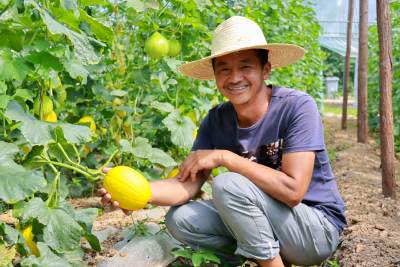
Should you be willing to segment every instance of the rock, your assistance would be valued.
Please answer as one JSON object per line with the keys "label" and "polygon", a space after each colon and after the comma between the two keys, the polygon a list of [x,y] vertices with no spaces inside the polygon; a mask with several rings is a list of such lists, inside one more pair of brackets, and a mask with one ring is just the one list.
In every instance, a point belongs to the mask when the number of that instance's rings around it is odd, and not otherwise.
{"label": "rock", "polygon": [[387,229],[386,228],[384,225],[380,224],[376,224],[375,227],[377,229],[382,231]]}
{"label": "rock", "polygon": [[165,210],[161,207],[158,206],[152,209],[144,210],[140,211],[138,215],[138,219],[145,219],[148,215],[149,219],[160,220],[166,214]]}
{"label": "rock", "polygon": [[[108,239],[108,235],[110,234],[114,234],[119,230],[114,227],[112,227],[99,231],[92,231],[92,234],[96,236],[98,239],[100,243]],[[89,248],[90,248],[90,246],[87,241],[84,245],[84,247]]]}
{"label": "rock", "polygon": [[364,250],[364,245],[357,245],[356,248],[356,252],[358,253]]}
{"label": "rock", "polygon": [[0,221],[2,221],[8,224],[18,223],[19,221],[19,220],[13,217],[12,216],[12,211],[8,211],[4,212],[4,213],[0,215]]}
{"label": "rock", "polygon": [[104,207],[102,203],[101,205],[101,198],[99,197],[93,197],[89,198],[82,203],[82,206],[85,208],[89,208],[91,207],[98,208],[102,209]]}
{"label": "rock", "polygon": [[143,266],[162,267],[166,266],[178,257],[171,253],[171,249],[178,246],[179,242],[166,233],[159,233],[159,234],[150,236],[140,237],[135,237],[115,255],[111,259],[105,260],[101,260],[98,267],[114,267],[133,266],[132,263],[136,266]]}

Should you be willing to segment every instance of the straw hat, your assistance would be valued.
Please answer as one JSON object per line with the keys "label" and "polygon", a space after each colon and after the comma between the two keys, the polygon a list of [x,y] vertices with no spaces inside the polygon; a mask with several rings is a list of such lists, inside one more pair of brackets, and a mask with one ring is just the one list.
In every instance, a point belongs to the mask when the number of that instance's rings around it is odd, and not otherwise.
{"label": "straw hat", "polygon": [[299,46],[288,44],[267,44],[266,40],[260,27],[254,22],[251,19],[239,16],[233,16],[220,24],[216,29],[213,35],[212,43],[211,56],[195,61],[187,63],[179,67],[179,70],[184,74],[192,78],[203,80],[211,80],[215,79],[211,61],[213,58],[225,55],[237,51],[251,49],[266,49],[270,51],[268,57],[273,69],[285,66],[293,63],[301,59],[305,55],[305,50]]}

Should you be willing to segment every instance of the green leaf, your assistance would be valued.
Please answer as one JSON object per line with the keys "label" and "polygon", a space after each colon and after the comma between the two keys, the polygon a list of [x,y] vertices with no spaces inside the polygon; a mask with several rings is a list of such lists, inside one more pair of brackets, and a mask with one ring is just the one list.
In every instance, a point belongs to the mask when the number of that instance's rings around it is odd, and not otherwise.
{"label": "green leaf", "polygon": [[215,262],[219,264],[221,263],[220,259],[215,255],[210,253],[203,253],[202,255],[204,259],[205,259]]}
{"label": "green leaf", "polygon": [[[133,112],[134,114],[135,109],[130,107],[124,106],[118,106],[114,107],[114,108],[127,112],[128,115],[132,114]],[[138,107],[136,110],[139,112],[139,111]]]}
{"label": "green leaf", "polygon": [[206,182],[205,182],[201,188],[201,190],[207,192],[210,197],[212,198],[212,189],[210,184]]}
{"label": "green leaf", "polygon": [[150,156],[152,152],[152,148],[150,144],[148,139],[140,137],[138,137],[134,139],[133,145],[127,140],[122,139],[121,141],[120,139],[120,144],[122,147],[122,151],[131,153],[137,157],[146,158],[150,157]]}
{"label": "green leaf", "polygon": [[46,145],[49,143],[54,143],[56,140],[56,136],[55,132],[57,127],[61,127],[65,138],[69,143],[74,144],[83,144],[89,142],[92,138],[90,130],[88,127],[76,125],[65,123],[58,123],[42,121],[36,119],[33,115],[28,112],[24,112],[23,108],[15,101],[10,101],[10,102],[6,110],[5,116],[10,119],[16,121],[22,121],[21,132],[27,140],[33,145]]}
{"label": "green leaf", "polygon": [[111,92],[110,95],[114,96],[118,96],[121,97],[127,95],[127,92],[122,90],[115,90]]}
{"label": "green leaf", "polygon": [[29,100],[32,102],[34,102],[33,99],[35,96],[33,92],[31,90],[27,89],[17,89],[15,94],[12,96],[14,97],[18,96]]}
{"label": "green leaf", "polygon": [[79,26],[80,22],[75,16],[75,15],[66,11],[63,7],[59,6],[58,7],[51,5],[50,8],[52,12],[52,13],[56,18],[57,20],[65,23],[71,26],[76,32],[80,32]]}
{"label": "green leaf", "polygon": [[6,84],[2,81],[0,81],[0,94],[6,94],[7,88]]}
{"label": "green leaf", "polygon": [[167,73],[163,71],[156,74],[154,72],[151,76],[151,79],[154,79],[158,80],[159,84],[164,92],[169,88],[169,85],[177,84],[177,81],[174,79],[168,79]]}
{"label": "green leaf", "polygon": [[173,106],[169,103],[163,103],[156,101],[151,101],[150,106],[157,109],[167,112],[172,112],[174,110],[174,106]]}
{"label": "green leaf", "polygon": [[177,164],[172,158],[172,157],[160,149],[156,148],[152,148],[152,153],[150,157],[149,156],[149,161],[151,161],[153,163],[157,163],[162,165],[166,167],[173,166],[177,165]]}
{"label": "green leaf", "polygon": [[8,203],[15,203],[20,200],[24,199],[28,196],[31,196],[35,192],[46,185],[46,180],[44,179],[42,170],[38,169],[27,171],[20,165],[19,165],[14,162],[14,158],[19,151],[19,148],[13,144],[0,141],[0,167],[1,171],[0,182],[0,199],[1,199]]}
{"label": "green leaf", "polygon": [[49,69],[51,68],[58,72],[63,70],[62,66],[61,66],[59,58],[56,57],[50,54],[49,52],[45,51],[40,52],[34,51],[30,51],[29,53],[30,55],[24,58],[27,60],[32,63],[36,64],[40,64],[43,67]]}
{"label": "green leaf", "polygon": [[171,253],[182,257],[191,259],[192,255],[187,251],[185,250],[180,250],[176,251],[171,251]]}
{"label": "green leaf", "polygon": [[4,243],[0,242],[0,266],[5,266],[9,264],[13,259],[15,255],[15,251],[16,252],[14,248],[12,248],[8,250],[7,249]]}
{"label": "green leaf", "polygon": [[98,41],[90,37],[86,37],[69,29],[58,22],[51,17],[46,11],[41,8],[35,0],[27,0],[31,3],[40,11],[41,16],[49,31],[54,34],[64,34],[68,36],[72,43],[74,48],[74,53],[76,57],[81,63],[85,65],[92,64],[96,64],[100,61],[101,57],[101,53],[105,44]]}
{"label": "green leaf", "polygon": [[23,159],[21,163],[21,164],[25,169],[29,170],[33,169],[38,168],[45,164],[46,163],[37,163],[37,161],[49,160],[48,159],[45,149],[44,151],[44,146],[33,146],[33,147],[29,152]]}
{"label": "green leaf", "polygon": [[201,264],[203,259],[203,258],[202,254],[198,254],[196,253],[192,255],[191,259],[192,261],[194,266],[197,266]]}
{"label": "green leaf", "polygon": [[[18,239],[18,231],[5,223],[5,222],[0,221],[0,236],[2,236],[4,241],[8,243],[10,245],[17,243]],[[1,240],[0,242],[1,244]]]}
{"label": "green leaf", "polygon": [[110,41],[114,38],[113,32],[110,28],[103,24],[99,21],[88,15],[87,14],[84,10],[80,9],[79,10],[80,15],[79,20],[81,21],[85,21],[91,25],[91,28],[93,32],[100,41],[104,41],[105,42]]}
{"label": "green leaf", "polygon": [[86,209],[80,209],[75,211],[75,215],[76,219],[80,224],[83,223],[86,225],[86,231],[90,234],[93,227],[93,223],[95,218],[99,215],[101,214],[101,210],[94,208],[88,208]]}
{"label": "green leaf", "polygon": [[57,256],[67,261],[70,265],[70,266],[77,267],[82,267],[87,265],[83,265],[79,260],[82,260],[84,255],[84,252],[81,247],[79,247],[75,250],[66,252],[67,253],[56,253]]}
{"label": "green leaf", "polygon": [[154,0],[129,0],[126,4],[127,7],[131,7],[135,9],[138,12],[143,12],[150,8],[158,10],[159,9],[159,5],[158,1]]}
{"label": "green leaf", "polygon": [[60,1],[62,6],[65,10],[72,10],[74,15],[77,17],[79,17],[78,7],[77,2],[77,0],[62,0]]}
{"label": "green leaf", "polygon": [[91,247],[95,250],[100,252],[101,251],[101,247],[100,243],[98,239],[95,235],[87,233],[84,233],[82,236],[86,239]]}
{"label": "green leaf", "polygon": [[77,60],[74,59],[70,60],[71,59],[66,59],[64,62],[64,66],[69,73],[71,77],[75,79],[79,76],[82,78],[82,84],[86,84],[87,82],[87,77],[89,73],[83,66],[82,63]]}
{"label": "green leaf", "polygon": [[208,112],[212,107],[211,108],[210,102],[207,97],[201,98],[199,98],[194,95],[193,98],[196,102],[197,102]]}
{"label": "green leaf", "polygon": [[110,93],[109,93],[110,91],[103,87],[100,83],[96,83],[92,88],[95,95],[105,99],[107,101],[111,101]]}
{"label": "green leaf", "polygon": [[35,40],[34,42],[33,40],[34,47],[35,47],[40,51],[47,50],[51,46],[50,42],[49,42],[45,40]]}
{"label": "green leaf", "polygon": [[198,89],[200,93],[205,95],[206,94],[215,94],[215,91],[211,89],[201,85],[198,87]]}
{"label": "green leaf", "polygon": [[5,108],[9,105],[9,101],[12,100],[12,97],[11,97],[7,95],[0,95],[0,108]]}
{"label": "green leaf", "polygon": [[148,65],[144,65],[142,69],[133,69],[132,72],[131,76],[130,81],[133,82],[138,85],[143,86],[147,85],[150,81],[150,76],[152,72],[152,71]]}
{"label": "green leaf", "polygon": [[183,119],[180,115],[180,109],[176,109],[168,115],[163,121],[163,122],[168,128],[172,135],[171,138],[172,142],[181,148],[187,148],[193,146],[194,138],[193,133],[196,127],[196,126],[190,118],[186,116]]}
{"label": "green leaf", "polygon": [[2,37],[3,38],[7,38],[10,48],[18,52],[20,52],[22,49],[22,39],[20,35],[16,31],[8,29],[2,29],[0,34]]}
{"label": "green leaf", "polygon": [[174,58],[170,58],[166,57],[165,58],[167,64],[171,69],[173,71],[178,74],[180,74],[180,71],[178,69],[180,66],[184,64],[184,61],[178,60]]}
{"label": "green leaf", "polygon": [[12,58],[12,54],[10,51],[2,50],[0,48],[0,79],[2,80],[11,81],[14,79],[18,80],[16,81],[21,81],[25,78],[28,73],[34,70],[33,64],[29,62],[22,58],[17,58],[13,60]]}
{"label": "green leaf", "polygon": [[197,6],[200,11],[203,11],[204,10],[206,5],[209,5],[209,1],[207,0],[194,0],[195,3],[196,1]]}
{"label": "green leaf", "polygon": [[24,216],[35,218],[39,218],[40,223],[44,224],[43,233],[43,238],[46,244],[50,246],[53,249],[60,253],[64,253],[76,249],[79,245],[81,235],[80,233],[81,227],[75,220],[75,215],[73,207],[67,202],[61,198],[57,206],[53,208],[49,207],[39,198],[33,198],[25,205]]}
{"label": "green leaf", "polygon": [[[65,260],[59,257],[53,253],[45,243],[39,242],[38,241],[37,246],[37,247],[40,253],[40,258],[27,258],[23,261],[21,262],[22,266],[29,266],[40,267],[38,266],[47,267],[71,267],[71,265]],[[31,265],[27,265],[25,264],[30,264],[31,262]]]}
{"label": "green leaf", "polygon": [[81,3],[83,7],[89,6],[92,5],[111,5],[111,3],[105,1],[99,0],[80,0]]}

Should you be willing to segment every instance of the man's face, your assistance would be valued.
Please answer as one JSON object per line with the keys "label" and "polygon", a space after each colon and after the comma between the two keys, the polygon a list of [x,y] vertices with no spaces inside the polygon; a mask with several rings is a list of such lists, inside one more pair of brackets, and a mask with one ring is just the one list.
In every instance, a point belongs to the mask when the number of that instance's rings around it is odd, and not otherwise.
{"label": "man's face", "polygon": [[232,53],[216,58],[214,62],[216,83],[218,88],[223,95],[230,100],[233,104],[238,105],[249,103],[252,98],[256,96],[264,84],[264,80],[268,79],[271,70],[271,66],[270,62],[265,64],[264,68],[261,67],[260,61],[256,54],[256,50],[252,49],[248,50],[244,50]]}

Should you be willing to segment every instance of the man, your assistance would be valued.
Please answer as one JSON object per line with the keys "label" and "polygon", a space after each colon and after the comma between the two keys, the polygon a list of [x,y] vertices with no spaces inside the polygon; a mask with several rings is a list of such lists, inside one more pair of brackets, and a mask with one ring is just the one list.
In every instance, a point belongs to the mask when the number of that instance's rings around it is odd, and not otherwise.
{"label": "man", "polygon": [[[219,91],[230,100],[211,109],[200,125],[192,151],[179,167],[180,172],[175,178],[151,183],[152,204],[173,206],[166,215],[166,225],[170,233],[178,240],[194,248],[215,247],[222,256],[224,261],[236,265],[240,264],[239,257],[218,249],[226,245],[238,245],[235,254],[257,261],[260,266],[288,266],[292,264],[304,266],[319,264],[330,256],[337,246],[341,232],[345,226],[344,203],[339,194],[330,166],[324,142],[322,122],[314,98],[303,92],[276,86],[266,86],[264,80],[268,79],[272,69],[290,64],[300,59],[304,54],[304,49],[293,45],[279,44],[267,44],[262,32],[256,23],[247,18],[235,16],[220,24],[213,35],[211,57],[188,63],[180,67],[181,72],[193,78],[202,79],[215,79]],[[213,169],[221,166],[226,167],[229,171],[214,178],[212,183],[213,200],[188,202],[198,191]],[[99,192],[104,205],[110,201],[111,196],[103,188]],[[113,202],[111,208],[116,209],[119,203]]]}

